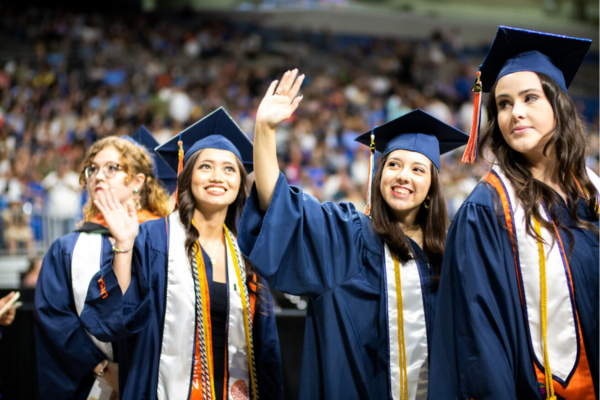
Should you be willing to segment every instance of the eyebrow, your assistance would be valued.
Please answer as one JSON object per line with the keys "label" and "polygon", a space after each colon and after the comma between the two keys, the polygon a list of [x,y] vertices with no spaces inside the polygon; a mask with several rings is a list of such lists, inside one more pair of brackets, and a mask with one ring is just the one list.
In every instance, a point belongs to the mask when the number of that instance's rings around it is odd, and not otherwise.
{"label": "eyebrow", "polygon": [[[531,89],[526,89],[518,93],[518,96],[521,96],[529,92],[542,92],[542,90],[535,88],[529,88]],[[507,94],[498,94],[500,95],[496,95],[496,99],[503,97],[508,97],[510,98],[511,96]]]}
{"label": "eyebrow", "polygon": [[[210,159],[202,159],[198,162],[203,162],[214,163],[212,164],[217,163],[214,160]],[[236,165],[230,161],[224,160],[225,161],[221,161],[221,163],[231,165]]]}
{"label": "eyebrow", "polygon": [[[425,163],[418,161],[414,161],[412,162],[413,166],[415,164],[423,166],[427,168],[429,168],[429,166]],[[387,160],[389,161],[393,161],[392,160],[400,162],[404,162],[404,161],[395,157],[391,157]]]}

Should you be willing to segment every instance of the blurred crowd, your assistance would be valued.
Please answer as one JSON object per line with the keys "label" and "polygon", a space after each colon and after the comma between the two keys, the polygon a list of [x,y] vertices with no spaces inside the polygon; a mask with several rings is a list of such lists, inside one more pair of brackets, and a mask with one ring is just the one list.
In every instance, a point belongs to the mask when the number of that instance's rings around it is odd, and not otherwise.
{"label": "blurred crowd", "polygon": [[[464,46],[459,28],[447,33],[433,32],[427,40],[381,38],[340,35],[323,32],[264,29],[256,25],[193,12],[169,16],[144,14],[84,14],[38,9],[16,9],[0,5],[0,42],[18,50],[19,57],[4,56],[0,71],[0,202],[2,233],[0,248],[34,252],[72,229],[80,218],[85,192],[78,185],[83,155],[92,142],[108,135],[130,135],[143,123],[161,143],[222,105],[230,113],[247,135],[252,138],[255,112],[270,82],[288,69],[297,68],[307,76],[302,89],[303,102],[291,120],[276,131],[280,166],[290,183],[298,185],[323,201],[352,201],[358,209],[364,208],[368,170],[368,148],[353,141],[356,136],[418,107],[469,133],[473,111],[471,85],[485,50]],[[467,166],[460,163],[461,149],[442,157],[441,177],[451,217],[485,172],[485,165]],[[590,146],[589,166],[598,173],[598,104],[588,119]]]}

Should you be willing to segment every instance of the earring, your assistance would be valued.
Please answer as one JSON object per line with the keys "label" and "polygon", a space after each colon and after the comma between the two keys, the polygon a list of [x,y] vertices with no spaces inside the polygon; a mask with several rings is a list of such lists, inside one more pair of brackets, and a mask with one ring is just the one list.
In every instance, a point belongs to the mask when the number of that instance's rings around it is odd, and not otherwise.
{"label": "earring", "polygon": [[139,190],[136,188],[134,191],[135,207],[137,211],[141,211],[142,208],[140,203],[140,199]]}
{"label": "earring", "polygon": [[430,199],[429,198],[425,198],[427,199],[423,202],[424,207],[427,209],[429,209],[429,204],[426,202]]}

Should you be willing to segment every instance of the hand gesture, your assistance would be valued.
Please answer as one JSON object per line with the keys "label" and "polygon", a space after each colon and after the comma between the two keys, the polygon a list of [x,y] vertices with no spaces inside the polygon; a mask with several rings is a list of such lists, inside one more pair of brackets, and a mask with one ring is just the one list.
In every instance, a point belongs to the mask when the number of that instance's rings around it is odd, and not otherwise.
{"label": "hand gesture", "polygon": [[103,216],[106,222],[111,234],[116,240],[115,247],[124,246],[123,250],[131,248],[139,231],[139,223],[134,206],[130,203],[127,204],[127,210],[123,208],[112,188],[106,195],[103,190],[98,193],[98,199],[94,203]]}
{"label": "hand gesture", "polygon": [[299,76],[297,80],[298,69],[285,72],[279,85],[277,80],[272,82],[257,111],[256,124],[266,124],[269,128],[273,129],[281,122],[289,118],[296,109],[303,97],[296,97],[304,79],[304,75]]}
{"label": "hand gesture", "polygon": [[[11,324],[14,320],[16,315],[16,309],[12,307],[5,312],[1,317],[0,315],[0,325],[7,326]],[[7,302],[14,297],[16,293],[14,291],[0,299],[0,310],[5,304],[9,303]]]}

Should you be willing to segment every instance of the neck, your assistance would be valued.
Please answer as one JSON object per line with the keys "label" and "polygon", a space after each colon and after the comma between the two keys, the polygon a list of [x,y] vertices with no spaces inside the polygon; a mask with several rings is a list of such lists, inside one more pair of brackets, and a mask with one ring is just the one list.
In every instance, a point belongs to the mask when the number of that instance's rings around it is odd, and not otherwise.
{"label": "neck", "polygon": [[227,212],[227,206],[224,209],[211,211],[201,211],[197,208],[194,209],[194,217],[193,215],[194,224],[199,232],[200,238],[209,241],[218,241],[222,240],[223,230],[223,226]]}
{"label": "neck", "polygon": [[548,185],[549,186],[554,187],[559,185],[558,178],[558,164],[549,158],[543,155],[540,155],[536,157],[527,157],[529,164],[529,168],[534,178]]}
{"label": "neck", "polygon": [[420,230],[420,226],[415,224],[417,213],[418,215],[418,208],[402,214],[397,213],[396,217],[401,228],[404,232]]}

